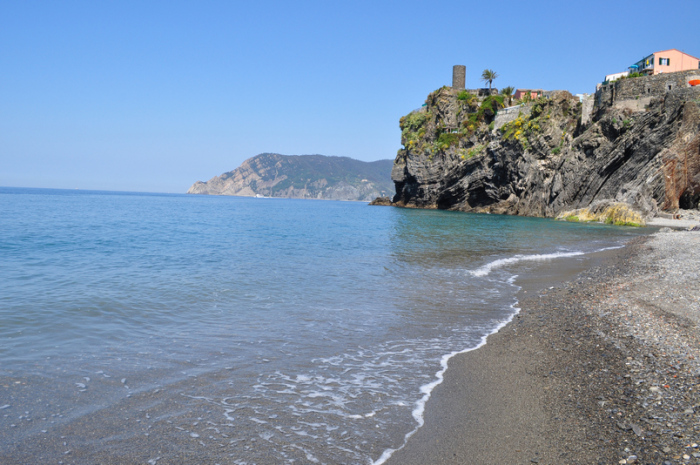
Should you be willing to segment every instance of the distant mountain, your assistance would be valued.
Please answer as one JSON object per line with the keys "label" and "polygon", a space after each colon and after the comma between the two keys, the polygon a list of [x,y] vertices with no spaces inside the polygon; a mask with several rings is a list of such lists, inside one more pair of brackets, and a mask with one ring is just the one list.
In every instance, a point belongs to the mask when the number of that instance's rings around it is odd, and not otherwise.
{"label": "distant mountain", "polygon": [[390,175],[394,160],[381,160],[373,162],[365,162],[346,157],[315,155],[297,155],[291,156],[269,153],[264,153],[243,161],[240,167],[204,182],[198,181],[191,186],[187,193],[194,194],[277,197],[290,198],[369,201],[380,196],[394,196],[394,185]]}

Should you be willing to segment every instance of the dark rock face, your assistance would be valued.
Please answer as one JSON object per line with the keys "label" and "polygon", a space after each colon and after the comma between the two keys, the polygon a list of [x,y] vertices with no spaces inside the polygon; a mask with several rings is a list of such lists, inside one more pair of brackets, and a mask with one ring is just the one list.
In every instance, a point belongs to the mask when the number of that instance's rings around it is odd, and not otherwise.
{"label": "dark rock face", "polygon": [[646,217],[653,216],[660,209],[697,208],[700,194],[700,99],[688,99],[686,93],[668,93],[652,100],[643,111],[612,107],[602,112],[588,125],[581,126],[581,103],[565,90],[537,100],[529,115],[524,115],[494,131],[488,128],[491,116],[487,110],[475,116],[475,105],[450,88],[443,88],[430,95],[423,110],[406,115],[401,122],[403,148],[398,152],[392,172],[397,192],[392,202],[398,206],[512,214],[529,216],[554,217],[568,210],[588,207],[598,202],[621,202]]}
{"label": "dark rock face", "polygon": [[369,203],[369,205],[374,206],[390,206],[392,205],[392,201],[390,197],[378,197],[373,200]]}

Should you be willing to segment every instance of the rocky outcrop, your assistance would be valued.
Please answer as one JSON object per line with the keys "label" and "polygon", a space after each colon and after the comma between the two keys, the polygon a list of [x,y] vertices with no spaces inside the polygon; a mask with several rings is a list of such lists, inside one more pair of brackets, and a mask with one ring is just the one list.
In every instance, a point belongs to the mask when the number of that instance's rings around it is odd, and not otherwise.
{"label": "rocky outcrop", "polygon": [[206,182],[198,181],[188,190],[187,194],[197,194],[274,197],[314,199],[369,201],[378,196],[386,196],[394,190],[390,177],[391,160],[381,160],[373,162],[364,162],[345,157],[331,157],[319,155],[290,156],[266,153],[255,156],[245,161],[236,169],[213,178]]}
{"label": "rocky outcrop", "polygon": [[484,109],[484,100],[446,87],[431,94],[424,108],[401,118],[403,148],[398,152],[392,172],[397,191],[392,203],[399,206],[548,217],[556,217],[564,212],[604,204],[624,205],[644,218],[653,216],[660,210],[673,210],[679,208],[697,208],[700,195],[700,93],[690,88],[652,98],[648,106],[640,111],[612,106],[597,113],[589,124],[581,124],[581,105],[578,99],[562,90],[536,100],[529,113],[521,115],[497,129],[493,128],[493,111],[505,102],[492,100]]}
{"label": "rocky outcrop", "polygon": [[629,205],[624,203],[605,201],[596,201],[588,207],[560,213],[556,218],[576,222],[597,222],[609,224],[631,226],[642,226],[646,223],[645,218],[637,211],[631,209]]}
{"label": "rocky outcrop", "polygon": [[369,205],[374,206],[390,206],[392,205],[392,201],[391,197],[386,196],[388,197],[378,197],[373,200],[369,203]]}

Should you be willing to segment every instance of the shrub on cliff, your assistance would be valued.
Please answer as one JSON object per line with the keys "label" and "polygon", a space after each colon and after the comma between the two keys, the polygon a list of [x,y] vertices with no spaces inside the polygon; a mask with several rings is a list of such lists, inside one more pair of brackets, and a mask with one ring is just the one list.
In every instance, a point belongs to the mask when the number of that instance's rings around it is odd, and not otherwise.
{"label": "shrub on cliff", "polygon": [[460,138],[460,134],[450,133],[441,133],[437,140],[436,145],[439,150],[446,150],[450,147],[458,144]]}
{"label": "shrub on cliff", "polygon": [[402,144],[407,148],[413,148],[422,144],[426,131],[426,124],[432,116],[431,113],[423,111],[417,111],[405,116],[400,119],[400,127],[402,131]]}
{"label": "shrub on cliff", "polygon": [[542,131],[540,125],[541,117],[528,118],[527,116],[520,114],[515,120],[505,124],[500,129],[500,131],[504,140],[508,140],[513,139],[519,142],[523,150],[528,150],[530,146],[529,138],[536,135]]}
{"label": "shrub on cliff", "polygon": [[469,114],[462,124],[465,129],[467,134],[474,132],[482,123],[491,123],[493,120],[497,111],[504,107],[504,102],[505,96],[501,95],[493,95],[485,98],[481,103],[477,111]]}
{"label": "shrub on cliff", "polygon": [[465,160],[467,160],[473,158],[473,157],[482,153],[486,147],[485,145],[481,144],[474,146],[470,149],[468,150],[462,149],[460,150],[461,158]]}
{"label": "shrub on cliff", "polygon": [[429,117],[429,113],[421,111],[416,111],[400,118],[400,128],[403,130],[407,129],[411,131],[415,131],[421,127],[425,124]]}
{"label": "shrub on cliff", "polygon": [[457,98],[459,101],[463,101],[469,104],[471,104],[476,97],[476,96],[466,91],[467,90],[463,90],[458,94]]}
{"label": "shrub on cliff", "polygon": [[508,105],[511,105],[512,101],[512,97],[515,90],[513,86],[508,86],[501,89],[501,93],[508,102]]}

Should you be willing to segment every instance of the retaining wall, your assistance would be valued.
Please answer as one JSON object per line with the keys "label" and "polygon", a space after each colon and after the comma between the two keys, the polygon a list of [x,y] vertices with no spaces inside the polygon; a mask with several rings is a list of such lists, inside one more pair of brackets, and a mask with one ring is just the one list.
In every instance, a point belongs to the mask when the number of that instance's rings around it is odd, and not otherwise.
{"label": "retaining wall", "polygon": [[588,124],[591,121],[594,108],[595,99],[595,95],[588,95],[583,97],[582,102],[582,112],[581,123],[584,125]]}
{"label": "retaining wall", "polygon": [[[691,87],[688,81],[695,79],[700,79],[700,70],[691,70],[687,71],[632,78],[620,79],[602,86],[595,94],[594,114],[613,106],[643,110],[645,105],[654,97],[663,96],[670,92],[687,91],[688,95],[695,95],[698,91],[700,86]],[[630,101],[640,101],[636,104],[631,104]]]}
{"label": "retaining wall", "polygon": [[494,129],[500,129],[504,125],[517,119],[519,115],[529,116],[535,103],[526,103],[528,104],[523,104],[498,110],[494,120]]}

